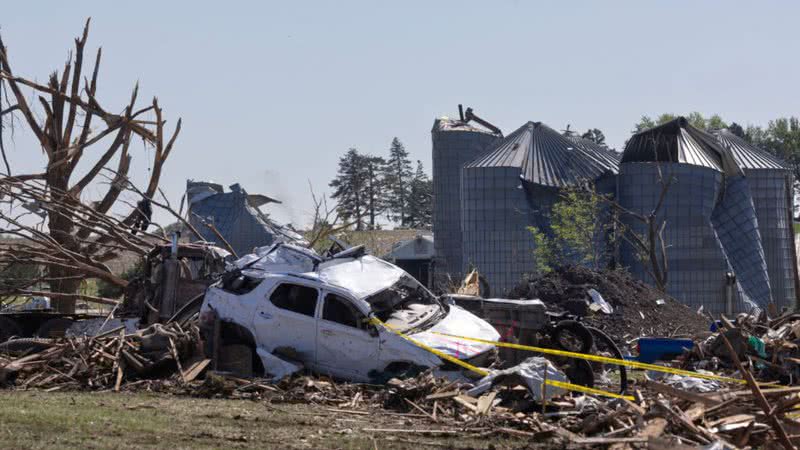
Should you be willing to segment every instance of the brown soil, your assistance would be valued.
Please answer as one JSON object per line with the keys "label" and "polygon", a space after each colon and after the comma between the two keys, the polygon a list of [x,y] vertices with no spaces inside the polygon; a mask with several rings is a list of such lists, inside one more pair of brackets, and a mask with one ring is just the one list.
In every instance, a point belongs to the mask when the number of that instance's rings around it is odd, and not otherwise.
{"label": "brown soil", "polygon": [[[641,336],[664,337],[691,336],[708,331],[708,320],[693,310],[661,292],[631,277],[626,271],[595,271],[585,267],[574,266],[559,269],[537,278],[519,284],[509,294],[509,298],[528,299],[539,298],[553,311],[569,311],[574,314],[584,316],[586,323],[606,331],[612,338],[622,343]],[[592,288],[598,291],[606,301],[612,305],[614,312],[609,315],[599,312],[593,312],[586,308],[586,301],[590,299],[588,292]],[[658,305],[656,300],[664,300],[664,304]]]}

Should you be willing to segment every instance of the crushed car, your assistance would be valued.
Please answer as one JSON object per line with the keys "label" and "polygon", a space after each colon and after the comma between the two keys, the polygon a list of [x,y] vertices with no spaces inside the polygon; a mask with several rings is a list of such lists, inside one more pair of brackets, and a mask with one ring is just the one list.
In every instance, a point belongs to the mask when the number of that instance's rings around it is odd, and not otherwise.
{"label": "crushed car", "polygon": [[304,367],[314,372],[356,382],[375,382],[416,369],[433,368],[443,372],[461,373],[461,368],[442,359],[423,347],[428,347],[476,366],[487,366],[496,351],[495,345],[453,339],[442,334],[474,337],[484,341],[499,341],[500,335],[490,324],[461,307],[438,298],[406,272],[394,265],[365,253],[363,247],[350,248],[325,257],[310,249],[285,243],[266,246],[232,263],[220,281],[207,289],[200,312],[200,326],[207,352],[220,370],[230,370],[245,375],[262,373],[278,379]]}

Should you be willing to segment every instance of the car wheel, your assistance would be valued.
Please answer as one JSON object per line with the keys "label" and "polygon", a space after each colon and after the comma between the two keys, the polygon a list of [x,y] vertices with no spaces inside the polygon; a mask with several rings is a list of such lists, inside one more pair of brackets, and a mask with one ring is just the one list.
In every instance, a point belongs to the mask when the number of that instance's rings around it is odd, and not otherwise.
{"label": "car wheel", "polygon": [[572,320],[563,320],[557,324],[551,336],[553,342],[556,347],[566,351],[582,353],[589,353],[593,345],[593,338],[592,334],[582,323]]}

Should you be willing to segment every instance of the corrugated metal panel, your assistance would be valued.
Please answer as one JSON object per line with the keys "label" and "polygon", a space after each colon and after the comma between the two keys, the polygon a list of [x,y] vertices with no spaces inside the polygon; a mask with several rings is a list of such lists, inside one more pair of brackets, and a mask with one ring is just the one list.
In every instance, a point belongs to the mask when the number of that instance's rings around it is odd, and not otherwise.
{"label": "corrugated metal panel", "polygon": [[604,145],[598,144],[591,140],[582,138],[576,135],[568,136],[567,135],[567,139],[574,143],[581,145],[585,147],[598,153],[606,155],[618,163],[621,159],[622,153],[618,152],[615,150]]}
{"label": "corrugated metal panel", "polygon": [[466,165],[467,168],[491,167],[520,167],[524,179],[532,183],[545,186],[560,187],[571,186],[587,180],[594,180],[605,173],[618,173],[618,160],[606,150],[598,151],[581,142],[573,142],[551,128],[539,122],[528,122],[501,141],[486,154]]}
{"label": "corrugated metal panel", "polygon": [[651,162],[682,163],[712,168],[722,172],[726,169],[735,170],[735,165],[731,166],[732,161],[724,161],[726,151],[705,133],[691,126],[685,118],[680,117],[672,121],[636,134],[628,142],[622,156],[621,162]]}
{"label": "corrugated metal panel", "polygon": [[722,146],[730,150],[735,160],[739,166],[744,169],[788,169],[785,163],[777,157],[757,147],[732,133],[727,128],[713,133]]}

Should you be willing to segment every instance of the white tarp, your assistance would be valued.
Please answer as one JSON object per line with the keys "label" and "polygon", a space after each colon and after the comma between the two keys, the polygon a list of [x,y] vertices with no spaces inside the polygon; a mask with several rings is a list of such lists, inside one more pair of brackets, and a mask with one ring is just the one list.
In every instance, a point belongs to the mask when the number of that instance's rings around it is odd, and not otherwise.
{"label": "white tarp", "polygon": [[[493,371],[488,375],[477,382],[476,386],[468,391],[467,394],[474,397],[488,390],[497,382],[501,382],[503,378],[510,376],[516,376],[520,378],[524,381],[534,400],[539,401],[542,399],[542,388],[544,381],[544,374],[546,371],[548,380],[564,382],[568,382],[566,375],[549,362],[548,360],[542,357],[531,357],[526,359],[516,366],[506,369]],[[545,390],[545,395],[547,399],[565,394],[565,390],[554,386],[548,385]]]}

